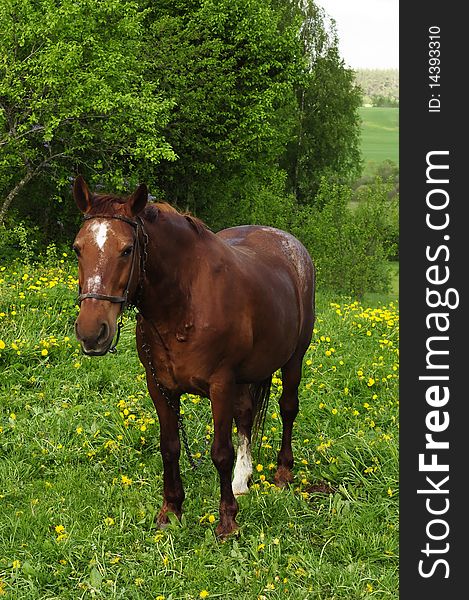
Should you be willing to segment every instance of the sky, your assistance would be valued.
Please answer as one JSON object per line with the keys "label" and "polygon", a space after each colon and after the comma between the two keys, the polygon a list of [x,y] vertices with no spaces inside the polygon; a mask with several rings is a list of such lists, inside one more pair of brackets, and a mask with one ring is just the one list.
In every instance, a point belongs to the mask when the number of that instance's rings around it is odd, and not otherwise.
{"label": "sky", "polygon": [[399,69],[399,0],[315,0],[315,3],[325,9],[326,13],[336,21],[339,43],[340,54],[347,66],[353,69]]}

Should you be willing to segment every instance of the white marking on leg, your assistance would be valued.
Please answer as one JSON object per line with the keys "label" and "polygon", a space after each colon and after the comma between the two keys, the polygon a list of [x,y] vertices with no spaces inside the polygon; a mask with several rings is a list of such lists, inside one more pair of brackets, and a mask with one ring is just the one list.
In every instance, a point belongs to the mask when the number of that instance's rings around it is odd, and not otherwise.
{"label": "white marking on leg", "polygon": [[96,221],[91,224],[91,230],[93,233],[95,238],[94,242],[95,241],[100,250],[103,250],[108,234],[108,222],[96,222]]}
{"label": "white marking on leg", "polygon": [[232,485],[233,493],[236,496],[242,495],[248,493],[248,483],[252,474],[252,467],[251,446],[247,437],[242,434],[238,434],[238,443],[237,456]]}

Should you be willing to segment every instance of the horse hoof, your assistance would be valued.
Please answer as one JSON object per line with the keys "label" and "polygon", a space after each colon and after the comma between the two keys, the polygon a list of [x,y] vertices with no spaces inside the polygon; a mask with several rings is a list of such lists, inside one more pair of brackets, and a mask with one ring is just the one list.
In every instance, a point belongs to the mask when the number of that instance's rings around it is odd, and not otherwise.
{"label": "horse hoof", "polygon": [[220,541],[224,541],[234,534],[239,535],[239,528],[236,522],[233,522],[232,524],[221,526],[221,524],[218,525],[215,531],[217,537]]}
{"label": "horse hoof", "polygon": [[293,482],[293,475],[290,469],[286,467],[280,466],[278,468],[274,478],[275,485],[280,488],[284,488],[289,484]]}
{"label": "horse hoof", "polygon": [[235,497],[237,497],[248,494],[249,493],[249,489],[247,485],[243,486],[241,486],[237,487],[233,486],[232,490]]}
{"label": "horse hoof", "polygon": [[180,522],[182,515],[170,510],[166,509],[162,509],[155,520],[157,528],[163,530],[169,526],[171,522]]}

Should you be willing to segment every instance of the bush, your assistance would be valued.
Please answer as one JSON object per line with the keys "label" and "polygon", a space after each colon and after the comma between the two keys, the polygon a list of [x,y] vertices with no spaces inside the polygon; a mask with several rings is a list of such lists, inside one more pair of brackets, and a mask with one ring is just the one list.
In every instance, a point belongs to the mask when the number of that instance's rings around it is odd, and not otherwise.
{"label": "bush", "polygon": [[377,180],[375,185],[367,187],[357,206],[352,211],[351,202],[352,190],[346,186],[335,184],[322,180],[314,208],[304,207],[297,214],[292,230],[305,244],[316,264],[318,275],[318,284],[321,288],[362,298],[365,292],[388,292],[390,288],[390,270],[389,259],[395,251],[393,247],[393,224],[396,210],[394,204],[387,199],[388,186]]}
{"label": "bush", "polygon": [[36,238],[37,228],[31,228],[26,226],[21,222],[10,229],[4,226],[0,226],[0,260],[2,263],[11,262],[15,260],[19,260],[26,264],[31,263],[38,251]]}
{"label": "bush", "polygon": [[212,206],[207,214],[202,213],[201,217],[216,231],[228,227],[247,224],[255,224],[275,227],[286,230],[290,230],[292,217],[296,210],[296,201],[293,195],[286,193],[286,173],[282,171],[271,170],[267,171],[261,179],[254,173],[245,173],[227,184],[223,200]]}

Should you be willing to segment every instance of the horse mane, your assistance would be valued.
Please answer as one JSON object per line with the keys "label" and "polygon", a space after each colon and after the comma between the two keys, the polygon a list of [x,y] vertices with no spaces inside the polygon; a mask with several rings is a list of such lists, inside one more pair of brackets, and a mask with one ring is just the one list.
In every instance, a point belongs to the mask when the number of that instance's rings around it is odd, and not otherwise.
{"label": "horse mane", "polygon": [[208,226],[200,219],[187,212],[181,212],[171,205],[165,202],[158,202],[147,205],[143,214],[144,218],[150,222],[155,222],[159,211],[166,214],[182,217],[187,220],[190,225],[198,235],[202,236],[209,230]]}
{"label": "horse mane", "polygon": [[[168,203],[164,202],[148,203],[143,213],[143,218],[153,224],[157,219],[158,211],[170,215],[177,215],[187,220],[190,225],[198,235],[202,236],[209,230],[208,226],[200,219],[187,212],[181,212]],[[112,194],[94,194],[93,201],[89,214],[112,215],[115,211],[114,209],[115,205],[124,205],[129,197]]]}

